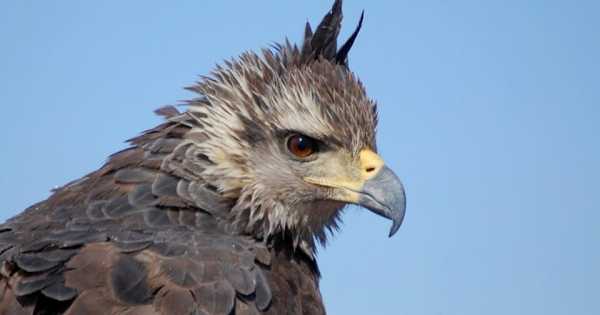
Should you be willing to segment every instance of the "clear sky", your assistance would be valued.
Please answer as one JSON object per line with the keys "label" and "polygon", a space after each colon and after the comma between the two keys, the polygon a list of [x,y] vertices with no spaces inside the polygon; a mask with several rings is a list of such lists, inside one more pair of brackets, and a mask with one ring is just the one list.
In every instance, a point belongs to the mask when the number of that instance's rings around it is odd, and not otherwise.
{"label": "clear sky", "polygon": [[[368,1],[346,0],[344,38],[350,33],[363,8],[366,12],[365,25],[350,58],[351,66],[365,82],[370,95],[380,103],[379,149],[390,166],[402,177],[407,190],[408,206],[405,224],[392,240],[386,237],[390,223],[362,209],[350,208],[345,215],[345,226],[318,256],[323,275],[322,290],[329,314],[454,314],[458,315],[501,314],[600,314],[600,60],[600,1]],[[48,191],[99,167],[109,154],[125,147],[123,141],[160,122],[151,110],[192,96],[182,89],[224,59],[288,38],[299,41],[305,21],[317,22],[327,10],[331,1],[146,1],[0,1],[0,88],[3,140],[0,169],[1,221],[49,195]]]}

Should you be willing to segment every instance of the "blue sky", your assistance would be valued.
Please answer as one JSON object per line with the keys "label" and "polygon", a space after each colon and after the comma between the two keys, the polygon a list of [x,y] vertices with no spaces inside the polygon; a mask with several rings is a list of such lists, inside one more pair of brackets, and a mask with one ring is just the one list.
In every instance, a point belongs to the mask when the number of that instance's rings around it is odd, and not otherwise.
{"label": "blue sky", "polygon": [[[349,61],[380,106],[379,149],[389,165],[401,176],[407,189],[408,209],[404,226],[393,239],[386,238],[390,223],[359,208],[348,208],[343,229],[318,256],[323,274],[322,291],[329,314],[600,314],[600,196],[598,181],[600,177],[600,42],[598,38],[600,1],[346,1],[344,38],[350,33],[363,8],[366,12],[365,25]],[[109,154],[125,147],[123,141],[160,122],[151,110],[192,97],[183,89],[224,59],[285,39],[299,41],[305,21],[317,22],[328,9],[330,1],[172,1],[23,1],[4,1],[0,10],[0,85],[3,145],[0,182],[3,204],[1,221],[48,196],[48,190],[98,168]]]}

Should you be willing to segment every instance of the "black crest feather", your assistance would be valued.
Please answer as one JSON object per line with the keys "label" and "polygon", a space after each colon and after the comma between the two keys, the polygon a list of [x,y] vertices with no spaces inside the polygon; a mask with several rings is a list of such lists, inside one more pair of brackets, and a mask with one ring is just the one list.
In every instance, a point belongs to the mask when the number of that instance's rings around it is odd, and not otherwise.
{"label": "black crest feather", "polygon": [[364,12],[363,10],[360,17],[359,22],[355,30],[345,43],[342,46],[336,55],[336,63],[343,65],[347,65],[348,54],[354,43],[361,29],[364,18]]}
{"label": "black crest feather", "polygon": [[314,33],[308,21],[305,30],[305,35],[302,50],[303,60],[308,61],[321,57],[341,65],[347,66],[348,54],[354,43],[361,29],[364,18],[364,10],[362,13],[358,24],[354,32],[338,51],[337,46],[337,40],[341,27],[341,22],[343,17],[342,10],[342,0],[336,0],[331,9],[325,16],[318,26]]}

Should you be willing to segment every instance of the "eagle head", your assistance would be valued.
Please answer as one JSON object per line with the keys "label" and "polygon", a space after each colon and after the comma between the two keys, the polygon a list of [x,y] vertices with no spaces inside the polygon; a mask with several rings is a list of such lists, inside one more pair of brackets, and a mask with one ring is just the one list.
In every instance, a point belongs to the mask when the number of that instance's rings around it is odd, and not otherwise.
{"label": "eagle head", "polygon": [[259,53],[248,52],[219,66],[208,76],[189,89],[197,93],[198,97],[190,101],[183,118],[191,128],[181,146],[186,148],[185,159],[189,159],[188,176],[212,189],[216,195],[230,203],[224,221],[241,232],[266,240],[291,237],[295,244],[313,248],[314,241],[326,242],[326,232],[337,228],[339,215],[345,204],[358,204],[393,221],[390,236],[397,231],[404,217],[405,199],[403,187],[396,175],[387,167],[377,153],[375,135],[377,120],[376,103],[367,96],[363,83],[348,69],[347,55],[362,25],[363,16],[351,37],[338,49],[336,42],[342,20],[341,1],[337,0],[314,32],[307,22],[303,44],[299,46],[286,42],[270,50],[266,49]]}

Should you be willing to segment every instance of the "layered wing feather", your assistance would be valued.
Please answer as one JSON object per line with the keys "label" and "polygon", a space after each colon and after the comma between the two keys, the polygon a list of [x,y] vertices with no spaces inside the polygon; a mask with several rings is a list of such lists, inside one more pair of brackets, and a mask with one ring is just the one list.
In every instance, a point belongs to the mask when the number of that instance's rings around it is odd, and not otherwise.
{"label": "layered wing feather", "polygon": [[[190,154],[189,148],[180,145],[189,128],[176,122],[168,122],[131,140],[133,147],[113,155],[103,168],[56,191],[48,200],[37,204],[0,226],[0,314],[238,314],[257,314],[263,311],[272,312],[272,289],[266,278],[277,279],[270,274],[271,253],[266,247],[250,238],[227,233],[221,217],[229,205],[206,183],[198,182],[192,175],[202,167],[202,163],[190,163],[179,155]],[[167,158],[180,164],[165,164]],[[173,114],[171,109],[163,111]]]}

